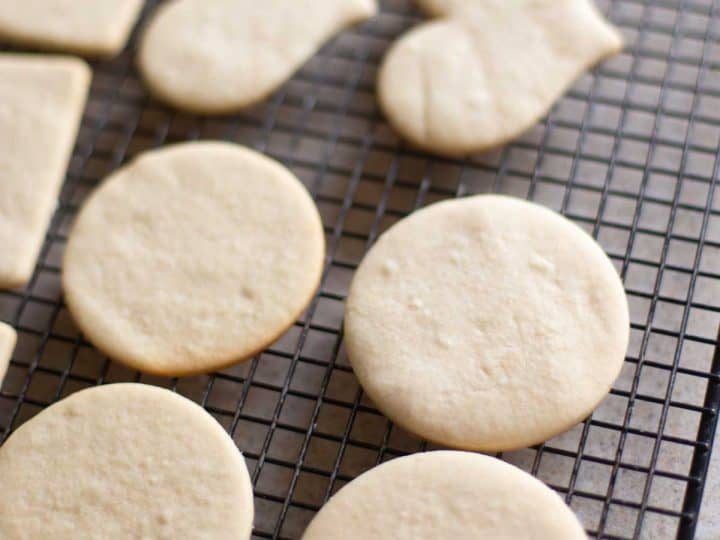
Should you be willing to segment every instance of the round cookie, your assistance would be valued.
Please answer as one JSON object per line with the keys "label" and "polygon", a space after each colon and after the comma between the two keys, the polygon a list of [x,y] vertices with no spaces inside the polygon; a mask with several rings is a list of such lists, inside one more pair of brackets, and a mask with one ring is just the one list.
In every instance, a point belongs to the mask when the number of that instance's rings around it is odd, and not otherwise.
{"label": "round cookie", "polygon": [[532,476],[509,464],[484,455],[453,451],[435,451],[398,458],[369,470],[342,488],[320,511],[307,528],[302,540],[323,540],[337,538],[356,540],[379,538],[398,540],[427,540],[484,539],[583,540],[587,537],[576,517],[557,494]]}
{"label": "round cookie", "polygon": [[218,142],[197,142],[176,145],[145,153],[107,178],[84,204],[71,231],[64,258],[62,280],[66,301],[79,327],[96,346],[111,357],[143,371],[170,376],[208,372],[251,357],[277,339],[305,309],[320,281],[324,256],[324,234],[318,210],[306,190],[293,174],[276,162],[242,146]]}
{"label": "round cookie", "polygon": [[610,260],[591,237],[564,217],[539,205],[504,196],[482,195],[434,204],[400,221],[383,234],[362,262],[353,279],[346,307],[345,326],[347,354],[361,385],[380,410],[404,428],[430,440],[461,449],[498,451],[529,446],[562,432],[587,416],[607,393],[621,368],[629,339],[629,311],[622,284]]}
{"label": "round cookie", "polygon": [[232,440],[212,416],[192,402],[168,390],[140,384],[126,383],[91,388],[76,393],[47,408],[19,428],[0,449],[0,475],[4,482],[0,500],[0,537],[6,540],[33,538],[52,538],[56,540],[74,540],[78,538],[203,538],[241,540],[250,538],[253,518],[253,493],[245,462]]}
{"label": "round cookie", "polygon": [[149,88],[157,97],[179,108],[203,114],[219,114],[231,112],[261,100],[281,85],[334,34],[344,28],[374,15],[377,9],[375,0],[275,0],[269,1],[247,0],[170,0],[159,7],[144,31],[140,46],[138,65]]}

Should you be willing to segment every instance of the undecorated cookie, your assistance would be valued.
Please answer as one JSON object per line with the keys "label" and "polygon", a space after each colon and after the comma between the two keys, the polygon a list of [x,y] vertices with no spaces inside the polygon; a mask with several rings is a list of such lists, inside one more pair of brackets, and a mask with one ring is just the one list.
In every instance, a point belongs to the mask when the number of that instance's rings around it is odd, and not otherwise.
{"label": "undecorated cookie", "polygon": [[113,358],[146,372],[172,376],[212,371],[253,356],[277,339],[305,309],[319,284],[324,258],[324,234],[317,208],[304,187],[292,173],[278,163],[240,145],[217,142],[193,142],[147,152],[106,179],[84,204],[70,233],[63,264],[62,282],[67,304],[79,327],[97,347]]}
{"label": "undecorated cookie", "polygon": [[71,52],[91,56],[113,57],[124,47],[130,32],[140,12],[144,0],[1,0],[0,5],[0,39],[21,45],[28,45],[45,49]]}
{"label": "undecorated cookie", "polygon": [[276,0],[270,1],[240,0],[171,0],[160,7],[144,31],[139,54],[139,66],[145,80],[153,94],[176,107],[204,114],[214,114],[230,112],[262,100],[287,80],[328,39],[343,28],[368,18],[376,12],[375,0]]}
{"label": "undecorated cookie", "polygon": [[0,449],[0,475],[3,487],[0,497],[0,537],[7,540],[51,538],[55,540],[75,540],[79,538],[128,539],[169,539],[189,538],[223,540],[246,540],[250,538],[253,518],[253,496],[249,475],[243,458],[233,441],[213,417],[196,404],[168,390],[146,385],[127,383],[90,388],[76,393],[51,406],[20,427]]}
{"label": "undecorated cookie", "polygon": [[13,351],[15,347],[17,339],[17,335],[14,329],[5,323],[0,322],[0,385],[7,371],[8,365],[12,356]]}
{"label": "undecorated cookie", "polygon": [[31,277],[66,171],[84,108],[91,77],[90,69],[82,60],[66,57],[0,53],[0,288],[14,288],[25,284]]}
{"label": "undecorated cookie", "polygon": [[622,45],[618,32],[603,19],[590,0],[424,0],[420,3],[430,14],[441,18],[422,24],[401,37],[391,48],[381,65],[378,81],[379,100],[390,122],[400,134],[419,147],[438,154],[461,155],[494,147],[516,137],[531,127],[585,70],[601,60],[620,52]]}
{"label": "undecorated cookie", "polygon": [[398,458],[371,469],[340,489],[320,511],[307,528],[302,540],[326,540],[330,539],[359,540],[375,539],[412,540],[499,539],[526,540],[586,540],[587,536],[577,519],[557,494],[533,477],[511,465],[484,455],[452,451],[435,451]]}
{"label": "undecorated cookie", "polygon": [[590,236],[559,214],[533,203],[502,196],[482,195],[434,204],[403,219],[383,234],[361,263],[352,282],[346,308],[345,335],[348,357],[363,388],[381,411],[408,430],[430,440],[453,447],[470,450],[497,451],[519,448],[538,443],[566,430],[587,416],[607,393],[621,369],[629,338],[629,311],[622,283],[610,260]]}

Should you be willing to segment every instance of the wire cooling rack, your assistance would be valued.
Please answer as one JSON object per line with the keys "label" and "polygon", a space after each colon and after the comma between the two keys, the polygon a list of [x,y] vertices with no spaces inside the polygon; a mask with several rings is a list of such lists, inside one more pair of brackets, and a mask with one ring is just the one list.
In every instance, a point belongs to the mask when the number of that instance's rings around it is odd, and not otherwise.
{"label": "wire cooling rack", "polygon": [[[373,82],[382,53],[399,34],[423,19],[406,0],[384,0],[379,17],[338,37],[319,52],[295,77],[265,103],[233,117],[205,118],[175,112],[146,96],[133,65],[135,36],[128,50],[113,61],[97,63],[91,95],[64,189],[32,280],[25,289],[0,293],[0,317],[19,330],[19,342],[0,394],[2,438],[41,409],[65,395],[95,384],[132,380],[171,387],[203,405],[229,431],[247,459],[256,492],[255,538],[298,538],[321,504],[347,481],[380,462],[430,446],[389,423],[362,394],[344,353],[341,326],[344,300],[353,271],[369,246],[385,228],[417,208],[445,198],[492,191],[530,198],[564,213],[598,238],[623,276],[631,307],[632,335],[627,361],[613,391],[587,421],[538,447],[500,455],[548,483],[567,499],[593,538],[693,538],[720,401],[720,359],[713,360],[720,309],[720,207],[716,191],[720,129],[720,13],[712,0],[603,1],[599,7],[620,27],[628,45],[624,53],[582,78],[545,119],[518,140],[496,151],[465,160],[434,158],[404,145],[385,123],[375,103]],[[212,375],[175,380],[144,376],[107,360],[79,335],[63,303],[59,283],[60,261],[70,223],[88,191],[103,177],[140,152],[166,143],[203,138],[232,140],[255,148],[287,164],[307,185],[322,212],[329,250],[321,289],[304,315],[277,343],[251,361]],[[157,5],[149,1],[143,18]]]}

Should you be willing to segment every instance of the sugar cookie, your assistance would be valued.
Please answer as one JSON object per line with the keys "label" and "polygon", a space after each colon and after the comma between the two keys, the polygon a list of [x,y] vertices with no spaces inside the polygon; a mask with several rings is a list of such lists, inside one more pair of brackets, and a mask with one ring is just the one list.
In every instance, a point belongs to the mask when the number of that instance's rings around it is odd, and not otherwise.
{"label": "sugar cookie", "polygon": [[5,40],[21,45],[27,45],[44,49],[64,51],[91,56],[107,57],[117,55],[125,44],[143,5],[143,0],[1,0],[0,5],[0,41]]}
{"label": "sugar cookie", "polygon": [[0,53],[0,177],[0,288],[14,288],[25,284],[31,277],[63,181],[84,108],[91,77],[90,68],[80,60],[68,57]]}
{"label": "sugar cookie", "polygon": [[517,448],[541,442],[583,420],[607,393],[622,367],[629,337],[629,311],[622,284],[610,260],[591,237],[564,217],[536,204],[503,196],[482,195],[434,204],[407,217],[383,234],[362,262],[352,282],[345,317],[346,350],[354,370],[365,391],[381,411],[408,430],[433,441],[463,449],[495,451]]}
{"label": "sugar cookie", "polygon": [[153,95],[179,108],[205,114],[217,114],[231,112],[261,100],[285,82],[328,39],[343,28],[370,17],[377,11],[375,0],[276,0],[272,1],[240,0],[171,0],[160,7],[144,31],[138,61],[143,76]]}
{"label": "sugar cookie", "polygon": [[0,322],[0,385],[7,371],[8,365],[17,341],[17,335],[14,329],[5,323]]}
{"label": "sugar cookie", "polygon": [[83,206],[72,229],[65,252],[62,282],[69,309],[86,336],[106,354],[137,369],[163,375],[183,375],[215,370],[254,355],[277,339],[305,309],[319,284],[324,258],[324,235],[320,217],[311,197],[295,176],[277,162],[236,144],[196,141],[147,152],[106,179]]}
{"label": "sugar cookie", "polygon": [[577,519],[557,494],[530,475],[502,461],[484,455],[453,451],[436,451],[397,458],[372,469],[344,486],[318,513],[305,532],[302,540],[324,540],[328,539],[361,540],[380,538],[399,540],[444,540],[469,539],[586,540],[587,536]]}
{"label": "sugar cookie", "polygon": [[421,3],[431,14],[442,18],[425,23],[405,34],[393,45],[383,61],[378,75],[378,92],[381,105],[391,123],[400,134],[416,145],[429,151],[449,155],[462,155],[496,146],[516,137],[533,125],[584,71],[597,62],[620,51],[622,44],[618,32],[603,19],[589,0],[425,0]]}
{"label": "sugar cookie", "polygon": [[147,385],[124,383],[90,388],[76,393],[49,407],[20,427],[0,449],[0,476],[4,480],[0,499],[0,537],[6,540],[49,538],[56,540],[75,540],[79,538],[148,538],[156,539],[195,538],[245,540],[250,538],[253,516],[253,496],[249,475],[243,458],[232,440],[212,416],[191,401],[167,390]]}

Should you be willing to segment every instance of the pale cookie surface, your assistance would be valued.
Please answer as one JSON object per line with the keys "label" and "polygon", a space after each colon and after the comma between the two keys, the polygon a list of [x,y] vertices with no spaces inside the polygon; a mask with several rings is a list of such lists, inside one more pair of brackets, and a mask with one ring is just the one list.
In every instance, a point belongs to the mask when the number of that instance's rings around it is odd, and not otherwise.
{"label": "pale cookie surface", "polygon": [[7,540],[51,538],[57,540],[136,538],[166,540],[184,538],[215,540],[246,540],[250,538],[254,511],[252,489],[245,461],[232,440],[212,416],[189,400],[165,389],[141,384],[127,383],[90,388],[76,393],[44,410],[17,430],[0,449],[0,474],[4,482],[0,500],[0,537]]}
{"label": "pale cookie surface", "polygon": [[381,411],[406,429],[435,442],[463,449],[497,451],[522,447],[543,441],[582,420],[607,393],[621,368],[629,339],[628,306],[621,281],[610,260],[590,236],[560,215],[538,205],[503,196],[484,195],[438,203],[417,212],[390,228],[368,253],[354,276],[347,303],[345,322],[346,345],[350,362],[363,388]]}
{"label": "pale cookie surface", "polygon": [[599,61],[620,51],[622,44],[618,32],[603,20],[590,0],[509,0],[459,1],[426,0],[423,4],[431,14],[444,17],[421,25],[401,37],[390,49],[382,63],[378,79],[379,101],[390,121],[400,134],[416,145],[432,152],[449,155],[461,155],[497,146],[519,135],[531,127],[584,71]]}
{"label": "pale cookie surface", "polygon": [[45,49],[65,51],[92,56],[112,56],[120,52],[126,42],[133,25],[139,14],[144,0],[1,0],[0,5],[0,39],[22,45],[28,45]]}
{"label": "pale cookie surface", "polygon": [[14,329],[5,323],[0,322],[0,385],[2,384],[2,380],[6,374],[9,362],[11,358],[17,339],[17,335]]}
{"label": "pale cookie surface", "polygon": [[504,539],[521,540],[586,540],[587,536],[577,519],[557,494],[533,477],[511,465],[484,455],[451,451],[438,451],[397,458],[372,469],[343,487],[320,511],[310,524],[302,540],[324,540],[328,539],[361,540],[371,539],[404,540]]}
{"label": "pale cookie surface", "polygon": [[280,164],[240,145],[216,142],[198,142],[177,145],[146,153],[105,180],[84,205],[72,230],[65,253],[62,281],[67,303],[77,323],[93,343],[110,356],[140,370],[167,375],[181,375],[211,371],[252,356],[270,344],[292,324],[308,304],[319,283],[324,259],[324,236],[320,217],[311,197],[297,178]]}
{"label": "pale cookie surface", "polygon": [[343,28],[372,16],[376,11],[375,0],[276,0],[272,1],[240,0],[171,0],[159,8],[144,32],[139,55],[139,67],[148,86],[155,95],[179,108],[206,114],[215,114],[229,112],[261,100],[286,81],[328,39]]}
{"label": "pale cookie surface", "polygon": [[83,111],[91,76],[88,66],[80,60],[66,57],[13,54],[0,54],[0,288],[10,288],[24,285],[30,278],[63,181]]}

